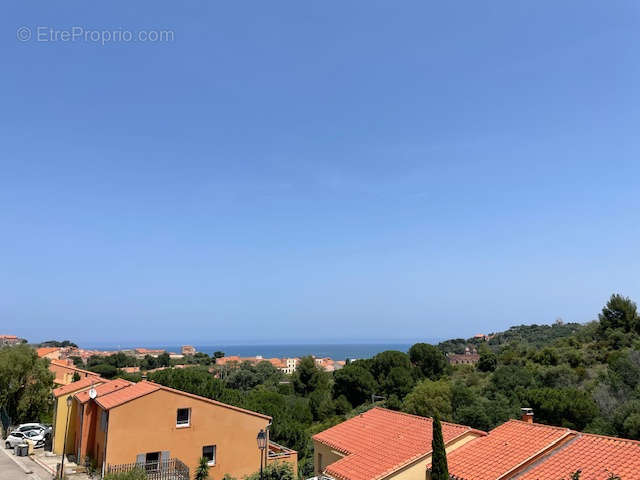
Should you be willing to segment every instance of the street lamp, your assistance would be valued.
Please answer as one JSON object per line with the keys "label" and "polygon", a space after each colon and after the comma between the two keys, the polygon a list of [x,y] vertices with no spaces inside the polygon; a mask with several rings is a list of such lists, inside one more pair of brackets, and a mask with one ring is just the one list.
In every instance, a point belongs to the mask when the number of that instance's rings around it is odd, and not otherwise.
{"label": "street lamp", "polygon": [[263,480],[263,458],[264,454],[267,444],[267,438],[265,430],[261,429],[257,436],[257,443],[260,450],[260,480]]}
{"label": "street lamp", "polygon": [[60,475],[60,479],[64,479],[64,464],[65,456],[67,441],[67,436],[69,419],[69,415],[73,399],[72,399],[71,395],[68,395],[66,400],[67,410],[65,428],[64,441],[63,443],[62,458]]}

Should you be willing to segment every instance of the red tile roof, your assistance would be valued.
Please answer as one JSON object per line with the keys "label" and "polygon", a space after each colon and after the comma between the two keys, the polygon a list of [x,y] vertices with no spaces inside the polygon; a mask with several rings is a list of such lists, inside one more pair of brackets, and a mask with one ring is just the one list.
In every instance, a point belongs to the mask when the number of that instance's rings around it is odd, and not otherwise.
{"label": "red tile roof", "polygon": [[586,434],[581,434],[579,437],[555,451],[516,477],[520,480],[557,480],[563,478],[569,478],[576,470],[581,470],[581,480],[607,480],[612,472],[624,480],[640,480],[640,442],[630,440]]}
{"label": "red tile roof", "polygon": [[108,381],[99,377],[97,378],[92,376],[90,377],[86,377],[82,379],[77,381],[60,387],[53,390],[53,393],[56,398],[60,396],[80,390],[89,387],[93,384],[97,386]]}
{"label": "red tile roof", "polygon": [[[98,396],[96,402],[106,409],[114,408],[141,397],[159,390],[162,390],[189,397],[212,404],[268,420],[271,420],[271,417],[256,412],[220,402],[211,399],[144,380],[135,384],[129,382],[121,387],[104,393],[98,390]],[[83,395],[87,392],[83,392],[75,396]],[[125,382],[119,379],[112,382],[120,381]]]}
{"label": "red tile roof", "polygon": [[[455,479],[464,480],[496,480],[521,467],[546,451],[556,446],[563,440],[573,437],[577,434],[569,429],[536,424],[515,420],[511,420],[490,431],[488,435],[475,439],[448,454],[447,458],[450,475]],[[559,480],[561,476],[553,479]]]}
{"label": "red tile roof", "polygon": [[[120,389],[130,387],[134,383],[121,379],[116,379],[100,385],[95,388],[97,395],[97,399],[104,395],[106,395]],[[88,391],[78,392],[74,397],[81,403],[87,403],[90,399]]]}
{"label": "red tile roof", "polygon": [[[347,480],[371,480],[381,478],[418,459],[431,452],[432,430],[432,419],[379,408],[375,408],[315,435],[313,439],[345,454],[344,458],[328,466],[325,471],[335,478]],[[485,435],[485,433],[464,426],[443,422],[442,426],[445,443],[463,435],[473,432],[477,435]]]}
{"label": "red tile roof", "polygon": [[40,357],[44,357],[46,355],[57,351],[61,349],[54,347],[41,347],[43,348],[38,348],[36,351],[38,356]]}
{"label": "red tile roof", "polygon": [[112,392],[97,398],[96,401],[101,407],[107,410],[118,406],[160,389],[159,385],[149,382],[143,381],[138,383]]}

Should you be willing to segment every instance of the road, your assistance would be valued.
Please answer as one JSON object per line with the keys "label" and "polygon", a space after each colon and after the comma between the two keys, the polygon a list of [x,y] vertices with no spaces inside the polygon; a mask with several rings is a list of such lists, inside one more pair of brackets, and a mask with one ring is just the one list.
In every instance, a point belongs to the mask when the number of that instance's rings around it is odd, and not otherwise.
{"label": "road", "polygon": [[28,474],[16,464],[10,456],[12,455],[12,451],[0,447],[0,480],[47,480],[52,477],[31,460],[27,458],[17,458],[16,460],[20,462],[24,465],[28,465],[28,469],[33,470],[33,473]]}

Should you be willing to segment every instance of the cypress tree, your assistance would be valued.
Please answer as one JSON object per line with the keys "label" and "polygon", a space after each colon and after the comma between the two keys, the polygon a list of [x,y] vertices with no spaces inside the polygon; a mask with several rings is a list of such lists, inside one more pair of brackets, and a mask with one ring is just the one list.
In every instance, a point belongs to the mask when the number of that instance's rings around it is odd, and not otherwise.
{"label": "cypress tree", "polygon": [[431,480],[450,480],[447,463],[445,446],[443,437],[441,424],[439,418],[436,416],[433,421],[432,448]]}

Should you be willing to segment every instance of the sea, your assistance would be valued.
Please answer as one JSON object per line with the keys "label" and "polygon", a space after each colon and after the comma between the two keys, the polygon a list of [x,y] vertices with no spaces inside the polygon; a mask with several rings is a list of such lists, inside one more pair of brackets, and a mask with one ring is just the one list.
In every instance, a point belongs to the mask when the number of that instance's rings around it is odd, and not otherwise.
{"label": "sea", "polygon": [[[355,343],[353,344],[286,344],[278,345],[274,344],[264,345],[194,345],[197,351],[206,353],[210,355],[217,351],[222,351],[227,356],[237,355],[243,357],[250,357],[261,356],[265,358],[287,358],[311,355],[318,357],[329,357],[335,360],[358,359],[370,358],[383,351],[394,350],[405,352],[411,347],[411,343]],[[136,345],[122,345],[98,346],[80,345],[84,349],[116,350],[136,348]],[[156,349],[163,349],[169,352],[181,353],[181,345],[144,345],[145,348]],[[429,343],[438,343],[438,339],[425,340]]]}

